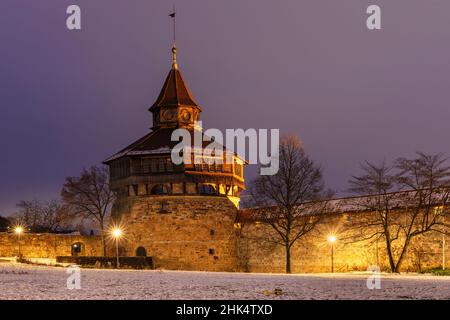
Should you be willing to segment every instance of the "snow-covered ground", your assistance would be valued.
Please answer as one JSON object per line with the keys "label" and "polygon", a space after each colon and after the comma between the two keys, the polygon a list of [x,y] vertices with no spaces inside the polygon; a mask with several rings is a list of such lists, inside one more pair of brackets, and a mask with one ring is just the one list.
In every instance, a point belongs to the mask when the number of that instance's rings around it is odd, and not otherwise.
{"label": "snow-covered ground", "polygon": [[[368,290],[366,282],[369,274],[320,274],[286,275],[227,273],[170,271],[138,271],[81,269],[81,289],[67,290],[67,273],[65,268],[18,264],[0,259],[0,299],[450,299],[450,277],[443,277],[420,275],[381,275],[381,289]],[[272,294],[277,287],[283,291],[282,295]]]}

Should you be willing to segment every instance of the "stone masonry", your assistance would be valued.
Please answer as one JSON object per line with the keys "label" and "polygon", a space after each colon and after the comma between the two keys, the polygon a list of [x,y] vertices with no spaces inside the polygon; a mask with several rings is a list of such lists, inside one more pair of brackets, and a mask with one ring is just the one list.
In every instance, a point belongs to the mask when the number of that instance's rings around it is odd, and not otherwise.
{"label": "stone masonry", "polygon": [[122,205],[123,210],[121,223],[126,229],[126,239],[122,242],[123,250],[126,255],[135,255],[139,247],[145,248],[147,254],[153,258],[156,268],[187,270],[232,271],[238,271],[236,239],[234,224],[238,212],[232,201],[226,197],[208,196],[157,196],[149,197],[144,196],[128,198],[127,203]]}
{"label": "stone masonry", "polygon": [[[257,221],[236,223],[239,211],[228,197],[218,196],[140,196],[128,198],[121,204],[122,224],[125,229],[125,237],[120,242],[120,256],[136,256],[139,250],[144,249],[147,256],[152,256],[156,268],[178,270],[263,272],[268,273],[285,272],[285,250],[283,246],[267,241],[269,234],[273,233],[271,227]],[[342,237],[348,238],[354,230],[342,214],[331,214],[319,224],[315,230],[299,240],[292,250],[292,269],[293,273],[310,272],[331,272],[331,248],[326,237],[332,233],[337,235],[338,240],[334,245],[334,271],[339,272],[367,270],[368,266],[379,264],[382,270],[388,270],[388,264],[383,241],[375,242],[364,241],[360,242],[344,241]],[[53,258],[57,256],[71,256],[73,244],[78,243],[82,245],[81,256],[101,256],[101,244],[99,236],[85,236],[42,234],[24,234],[20,240],[22,254],[26,257],[35,258]],[[400,271],[419,271],[442,266],[442,234],[432,233],[422,237],[418,237],[413,241]],[[0,256],[14,256],[18,254],[19,239],[13,234],[0,232]],[[447,262],[450,258],[450,248],[447,240],[444,250]],[[109,255],[114,255],[112,243],[108,243]],[[351,213],[351,219],[358,219],[358,212]]]}
{"label": "stone masonry", "polygon": [[17,256],[19,251],[19,244],[21,253],[23,256],[31,258],[54,258],[57,256],[70,256],[72,253],[72,245],[79,243],[81,246],[81,250],[80,255],[97,256],[101,255],[101,242],[99,236],[85,236],[71,235],[49,234],[36,234],[26,233],[21,236],[20,239],[15,235],[10,233],[0,233],[0,257],[10,257]]}

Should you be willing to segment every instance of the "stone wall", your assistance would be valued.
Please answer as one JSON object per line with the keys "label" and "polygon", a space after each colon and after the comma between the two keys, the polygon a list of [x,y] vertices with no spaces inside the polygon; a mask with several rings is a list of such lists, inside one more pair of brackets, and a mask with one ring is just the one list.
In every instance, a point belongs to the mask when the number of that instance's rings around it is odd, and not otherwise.
{"label": "stone wall", "polygon": [[[285,247],[266,240],[275,234],[270,226],[255,222],[243,222],[236,224],[237,210],[232,199],[222,196],[172,196],[138,196],[123,198],[115,204],[114,212],[120,212],[125,235],[119,243],[121,256],[133,256],[145,254],[153,259],[155,268],[179,270],[265,272],[285,272]],[[351,213],[349,221],[340,214],[330,215],[320,223],[315,230],[299,240],[292,250],[292,271],[296,273],[311,272],[329,272],[331,268],[331,247],[327,240],[327,235],[334,234],[338,237],[334,246],[334,272],[366,270],[368,266],[379,264],[382,270],[389,270],[383,241],[376,242],[366,241],[356,242],[350,241],[351,235],[360,231],[351,224],[363,216],[359,213]],[[53,258],[57,256],[71,256],[71,245],[78,242],[83,244],[80,256],[101,256],[101,242],[99,236],[85,236],[42,234],[24,234],[20,240],[21,252],[25,257],[36,258]],[[442,265],[442,235],[436,233],[416,238],[412,243],[402,266],[401,271],[418,271]],[[14,256],[18,254],[19,240],[16,235],[8,233],[0,233],[0,256]],[[115,256],[115,248],[112,242],[108,241],[108,256]],[[446,261],[450,261],[450,240],[446,242]]]}
{"label": "stone wall", "polygon": [[[351,234],[359,231],[346,224],[349,224],[341,214],[335,214],[328,217],[317,226],[313,231],[302,238],[293,246],[291,256],[291,265],[293,273],[326,272],[331,272],[331,245],[327,242],[328,235],[333,234],[337,236],[337,240],[333,246],[334,266],[334,272],[359,271],[366,270],[370,266],[379,265],[382,270],[389,270],[389,265],[383,240],[375,241],[354,241]],[[272,243],[266,240],[273,238],[274,232],[271,226],[254,222],[252,223],[242,223],[239,231],[238,244],[238,251],[240,266],[245,272],[263,272],[267,273],[280,272],[285,272],[286,259],[285,248],[278,244]],[[430,268],[442,266],[442,235],[437,233],[431,233],[424,236],[415,238],[410,247],[400,270],[415,272]],[[445,251],[447,262],[450,258],[450,241],[446,240]],[[358,213],[354,213],[351,219],[359,219]]]}
{"label": "stone wall", "polygon": [[0,257],[10,257],[18,255],[20,244],[20,250],[23,256],[30,258],[56,258],[56,256],[70,256],[73,244],[78,243],[82,243],[82,251],[79,255],[101,255],[101,242],[99,236],[85,236],[71,235],[49,234],[23,234],[19,239],[15,234],[7,233],[0,233]]}
{"label": "stone wall", "polygon": [[121,212],[121,223],[126,229],[126,238],[121,243],[121,251],[124,255],[135,256],[139,247],[144,248],[148,256],[152,257],[156,268],[183,270],[237,271],[238,263],[237,259],[235,230],[233,226],[236,218],[237,210],[232,201],[225,196],[172,196],[138,196],[126,198],[116,205],[115,209]]}

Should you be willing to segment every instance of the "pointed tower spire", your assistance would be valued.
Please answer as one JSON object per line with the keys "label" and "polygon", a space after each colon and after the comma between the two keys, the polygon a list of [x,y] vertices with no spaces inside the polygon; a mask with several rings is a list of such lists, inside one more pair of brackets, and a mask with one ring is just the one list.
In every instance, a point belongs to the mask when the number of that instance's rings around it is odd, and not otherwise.
{"label": "pointed tower spire", "polygon": [[153,115],[153,130],[163,127],[193,127],[195,122],[196,121],[200,120],[200,114],[202,111],[200,107],[195,101],[184,80],[178,67],[176,56],[177,50],[175,43],[175,8],[173,8],[173,12],[168,15],[173,19],[173,45],[172,47],[173,61],[172,67],[168,74],[158,97],[149,110]]}
{"label": "pointed tower spire", "polygon": [[176,57],[177,50],[176,45],[176,15],[175,6],[173,6],[173,12],[170,14],[169,15],[173,20],[173,44],[172,48],[173,60],[172,68],[176,70],[178,69],[178,67]]}

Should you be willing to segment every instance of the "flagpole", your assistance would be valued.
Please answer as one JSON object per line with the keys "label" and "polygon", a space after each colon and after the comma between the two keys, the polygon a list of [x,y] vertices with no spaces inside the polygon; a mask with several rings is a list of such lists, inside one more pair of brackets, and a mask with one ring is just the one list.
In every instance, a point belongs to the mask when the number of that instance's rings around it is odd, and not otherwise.
{"label": "flagpole", "polygon": [[175,4],[173,7],[173,12],[170,14],[169,15],[173,20],[173,44],[172,48],[173,58],[173,67],[174,69],[178,69],[176,58],[176,17]]}
{"label": "flagpole", "polygon": [[176,40],[176,15],[175,4],[173,7],[173,13],[170,15],[173,19],[173,43],[175,46]]}

